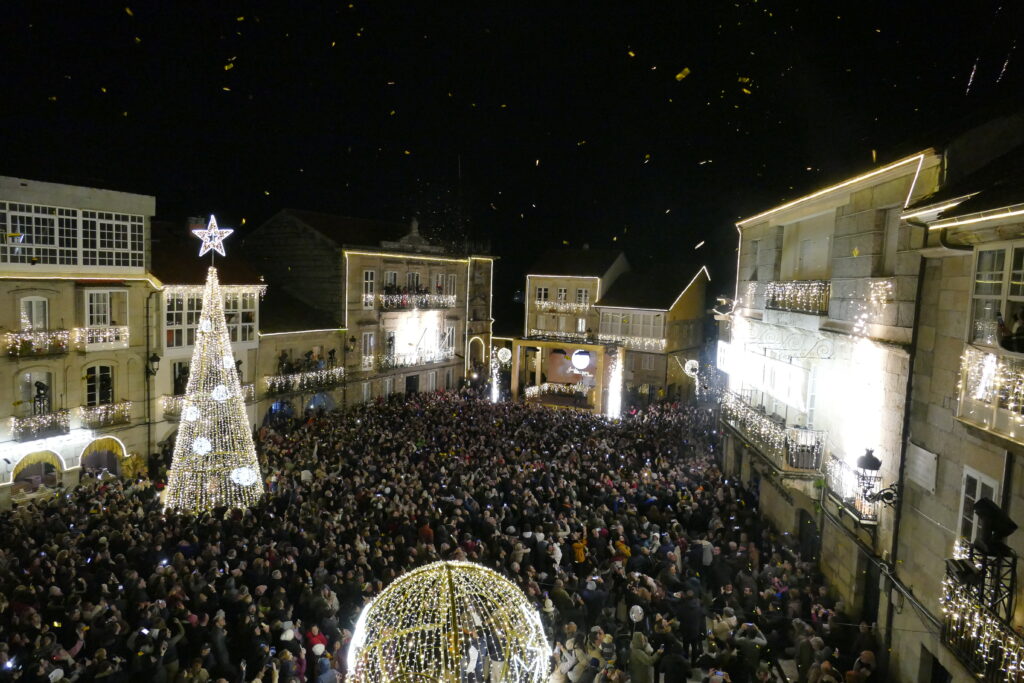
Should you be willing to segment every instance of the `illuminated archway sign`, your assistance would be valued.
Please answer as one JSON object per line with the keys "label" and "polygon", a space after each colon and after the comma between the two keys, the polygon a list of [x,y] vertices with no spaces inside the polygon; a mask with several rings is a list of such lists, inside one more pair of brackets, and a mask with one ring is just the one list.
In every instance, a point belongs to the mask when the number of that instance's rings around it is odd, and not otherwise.
{"label": "illuminated archway sign", "polygon": [[572,366],[578,370],[583,370],[590,366],[590,352],[583,350],[577,350],[572,353],[571,360]]}

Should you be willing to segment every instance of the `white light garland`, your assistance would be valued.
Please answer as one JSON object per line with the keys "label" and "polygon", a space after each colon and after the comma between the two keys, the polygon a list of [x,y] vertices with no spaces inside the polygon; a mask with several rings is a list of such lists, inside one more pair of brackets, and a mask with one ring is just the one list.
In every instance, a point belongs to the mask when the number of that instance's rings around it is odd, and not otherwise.
{"label": "white light garland", "polygon": [[547,680],[551,654],[538,613],[524,593],[511,582],[492,570],[470,562],[435,562],[402,575],[386,588],[361,614],[354,629],[347,656],[350,663],[349,674],[355,683],[389,683],[395,681],[452,681],[483,680],[481,673],[489,659],[491,679],[508,683],[542,683]]}
{"label": "white light garland", "polygon": [[877,523],[879,502],[872,502],[865,499],[860,480],[862,476],[871,478],[872,483],[869,493],[880,489],[881,479],[880,475],[874,474],[858,474],[850,465],[834,456],[830,456],[825,462],[825,479],[829,490],[842,500],[843,504],[863,523]]}
{"label": "white light garland", "polygon": [[[239,483],[239,468],[250,468],[260,481],[260,472],[238,374],[234,368],[224,368],[223,358],[233,352],[224,314],[223,298],[215,268],[210,267],[208,275],[182,410],[184,417],[196,416],[193,420],[183,419],[180,423],[164,500],[165,508],[201,513],[220,507],[245,509],[257,503],[263,495],[262,485]],[[228,392],[224,400],[217,400],[213,395],[221,385]],[[241,480],[248,481],[250,475],[244,475]]]}
{"label": "white light garland", "polygon": [[[187,420],[193,420],[198,417],[197,411],[193,406],[189,412],[192,416],[191,418],[186,416],[183,412],[185,401],[185,395],[165,395],[160,398],[161,404],[161,408],[165,418],[171,418],[179,416]],[[248,383],[241,386],[242,395],[245,402],[250,403],[255,401],[255,385],[252,383]]]}
{"label": "white light garland", "polygon": [[776,281],[767,283],[765,289],[765,307],[770,309],[816,315],[823,315],[828,313],[830,292],[831,286],[830,281],[818,280],[810,281]]}
{"label": "white light garland", "polygon": [[380,354],[376,359],[376,363],[379,369],[384,370],[442,362],[454,359],[454,350],[441,348],[439,349],[429,349],[399,354]]}
{"label": "white light garland", "polygon": [[545,337],[568,341],[586,341],[587,337],[586,333],[564,331],[550,330],[530,329],[529,337]]}
{"label": "white light garland", "polygon": [[9,356],[14,357],[38,356],[68,353],[70,345],[70,332],[66,330],[32,330],[28,331],[6,333],[4,337],[4,345]]}
{"label": "white light garland", "polygon": [[1010,683],[1021,683],[1024,679],[1024,637],[998,618],[989,610],[979,603],[971,589],[947,574],[942,584],[941,608],[945,618],[943,641],[962,657],[967,659],[968,666],[980,679]]}
{"label": "white light garland", "polygon": [[378,299],[381,309],[386,310],[425,309],[441,309],[454,308],[456,304],[456,296],[445,294],[379,294]]}
{"label": "white light garland", "polygon": [[581,303],[553,300],[543,300],[537,299],[534,305],[538,312],[580,313],[585,313],[590,310],[591,306],[589,303]]}
{"label": "white light garland", "polygon": [[264,377],[269,394],[277,394],[299,392],[313,392],[327,390],[337,387],[344,381],[344,368],[340,366]]}
{"label": "white light garland", "polygon": [[123,401],[115,403],[92,406],[82,406],[77,409],[79,416],[82,425],[93,429],[128,423],[131,419],[132,401]]}
{"label": "white light garland", "polygon": [[858,305],[858,312],[854,323],[853,334],[860,336],[868,336],[870,320],[877,318],[881,313],[883,305],[892,300],[894,288],[893,280],[884,279],[868,281],[869,291],[867,299]]}
{"label": "white light garland", "polygon": [[655,352],[660,352],[665,350],[667,346],[667,339],[661,338],[617,335],[602,333],[597,336],[598,341],[608,343],[621,344],[631,349],[635,350]]}
{"label": "white light garland", "polygon": [[581,382],[573,384],[566,384],[545,382],[539,385],[528,386],[524,391],[525,398],[534,398],[545,394],[568,395],[575,395],[579,393],[588,393],[589,387]]}
{"label": "white light garland", "polygon": [[[267,290],[267,285],[263,284],[246,284],[242,285],[221,285],[221,291],[226,296],[248,294],[255,296],[263,297]],[[201,298],[205,289],[205,285],[165,285],[163,289],[166,296],[194,297]]]}
{"label": "white light garland", "polygon": [[67,433],[70,428],[70,412],[66,410],[59,410],[48,413],[21,417],[12,417],[10,429],[13,437],[20,441],[37,438],[41,435],[52,432],[61,433]]}
{"label": "white light garland", "polygon": [[740,396],[727,390],[723,395],[721,406],[723,419],[735,428],[765,456],[781,468],[818,471],[824,450],[825,436],[824,431],[793,428],[787,428],[761,411],[752,407]]}
{"label": "white light garland", "polygon": [[125,326],[94,326],[90,327],[79,327],[72,330],[71,337],[73,346],[80,351],[90,350],[90,347],[102,346],[106,348],[128,348],[129,342],[129,328]]}

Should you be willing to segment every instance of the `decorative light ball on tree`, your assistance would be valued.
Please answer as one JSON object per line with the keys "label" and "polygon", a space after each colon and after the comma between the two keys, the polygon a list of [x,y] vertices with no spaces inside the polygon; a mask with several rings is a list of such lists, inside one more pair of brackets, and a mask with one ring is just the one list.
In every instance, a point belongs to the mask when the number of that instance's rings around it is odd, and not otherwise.
{"label": "decorative light ball on tree", "polygon": [[519,588],[497,573],[479,564],[441,561],[418,568],[398,578],[364,609],[357,622],[348,651],[348,670],[356,683],[395,683],[409,681],[439,681],[454,683],[471,680],[497,680],[509,683],[541,683],[547,680],[551,653],[538,612]]}

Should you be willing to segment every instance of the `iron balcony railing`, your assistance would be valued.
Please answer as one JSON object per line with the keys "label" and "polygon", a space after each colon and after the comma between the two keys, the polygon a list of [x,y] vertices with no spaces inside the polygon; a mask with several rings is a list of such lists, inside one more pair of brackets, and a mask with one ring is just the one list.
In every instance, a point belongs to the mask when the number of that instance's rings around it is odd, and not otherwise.
{"label": "iron balcony railing", "polygon": [[859,472],[836,456],[830,456],[825,463],[825,483],[830,494],[843,505],[844,510],[863,524],[877,524],[880,502],[876,500],[869,500],[870,495],[879,491],[881,487],[881,475],[876,472]]}
{"label": "iron balcony railing", "polygon": [[[977,556],[971,555],[965,558],[948,560],[940,601],[943,614],[942,641],[974,675],[976,679],[990,683],[1024,683],[1024,637],[1011,626],[983,597],[990,594],[993,586],[1013,591],[1012,577],[1008,586],[999,586],[1006,580],[999,575],[1015,576],[1015,557],[984,558],[980,564]],[[993,559],[997,560],[995,571],[985,563]]]}
{"label": "iron balcony railing", "polygon": [[782,470],[805,472],[816,472],[820,469],[826,436],[824,431],[785,426],[761,410],[753,407],[735,392],[724,392],[722,403],[722,418],[777,467]]}
{"label": "iron balcony railing", "polygon": [[11,417],[11,433],[14,440],[19,441],[29,441],[68,433],[70,429],[70,414],[68,410],[58,410],[49,412],[21,417]]}
{"label": "iron balcony railing", "polygon": [[316,392],[336,388],[344,382],[344,367],[338,366],[319,369],[264,377],[267,388],[267,394],[273,396],[291,393]]}
{"label": "iron balcony railing", "polygon": [[830,281],[824,280],[809,280],[805,281],[777,281],[767,283],[765,287],[765,308],[769,309],[815,315],[827,315],[829,310],[830,288]]}
{"label": "iron balcony railing", "polygon": [[92,406],[83,406],[78,409],[82,426],[91,429],[101,428],[130,423],[131,417],[132,401],[122,401],[115,403]]}
{"label": "iron balcony railing", "polygon": [[13,358],[46,356],[64,354],[69,351],[70,343],[70,332],[66,330],[30,330],[32,331],[12,332],[4,335],[4,344],[7,355]]}

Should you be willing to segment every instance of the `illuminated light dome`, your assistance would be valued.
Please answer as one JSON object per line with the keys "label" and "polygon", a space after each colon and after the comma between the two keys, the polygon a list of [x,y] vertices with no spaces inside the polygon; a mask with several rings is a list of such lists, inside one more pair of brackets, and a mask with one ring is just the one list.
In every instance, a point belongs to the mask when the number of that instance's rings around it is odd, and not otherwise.
{"label": "illuminated light dome", "polygon": [[394,683],[412,681],[457,683],[470,680],[495,680],[510,683],[541,683],[548,678],[551,650],[545,638],[539,614],[520,589],[499,574],[479,564],[441,561],[418,568],[398,578],[364,609],[355,627],[348,653],[348,669],[357,683]]}

